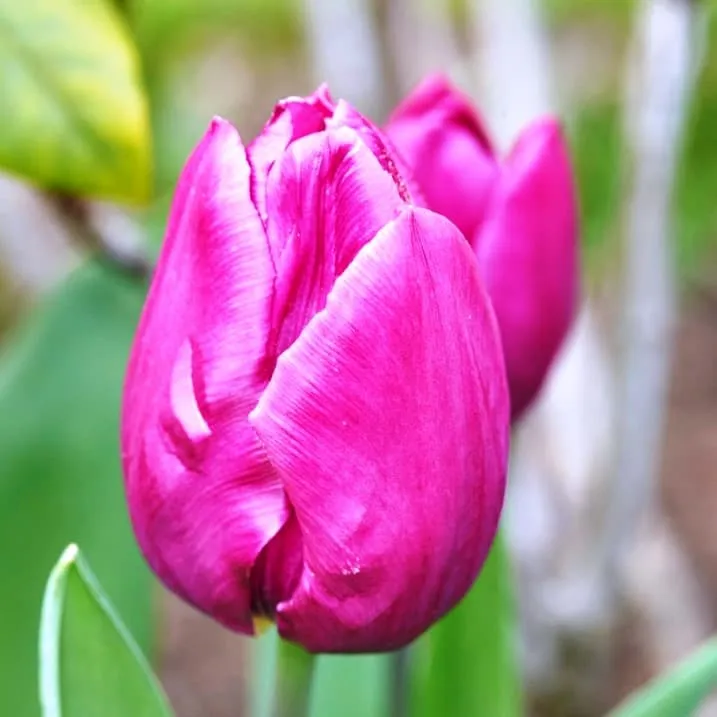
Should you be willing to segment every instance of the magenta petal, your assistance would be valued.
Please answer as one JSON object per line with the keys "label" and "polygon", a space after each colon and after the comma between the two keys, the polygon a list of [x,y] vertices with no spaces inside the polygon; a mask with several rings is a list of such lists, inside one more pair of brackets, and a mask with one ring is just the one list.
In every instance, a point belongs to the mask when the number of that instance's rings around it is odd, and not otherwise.
{"label": "magenta petal", "polygon": [[498,166],[485,128],[468,99],[442,75],[437,74],[427,77],[393,112],[385,129],[388,138],[397,152],[409,167],[421,188],[428,207],[448,217],[470,239],[483,219],[493,186],[498,176]]}
{"label": "magenta petal", "polygon": [[325,305],[326,298],[337,277],[343,272],[364,244],[373,238],[382,226],[395,217],[403,204],[392,178],[381,167],[377,159],[353,130],[342,127],[301,138],[293,142],[271,170],[266,188],[268,213],[267,231],[277,275],[273,317],[275,355],[279,354],[295,340],[310,318]]}
{"label": "magenta petal", "polygon": [[277,103],[271,116],[260,133],[249,145],[248,152],[253,171],[251,182],[251,195],[263,221],[266,222],[265,185],[268,174],[275,161],[279,158],[292,141],[313,133],[320,132],[325,128],[325,122],[333,110],[333,102],[326,86],[322,85],[314,94],[306,98],[298,97],[289,97]]}
{"label": "magenta petal", "polygon": [[407,208],[360,251],[330,292],[326,308],[312,319],[296,342],[281,356],[268,387],[250,418],[282,480],[303,534],[304,567],[293,597],[277,606],[279,633],[315,651],[377,651],[397,648],[411,641],[457,602],[473,583],[493,539],[503,498],[509,431],[508,395],[497,328],[470,246],[451,223],[427,210]]}
{"label": "magenta petal", "polygon": [[122,453],[131,518],[141,547],[152,567],[169,587],[232,628],[251,632],[250,595],[250,567],[263,546],[278,532],[288,515],[283,488],[247,419],[272,371],[266,357],[274,274],[263,226],[249,196],[249,164],[238,134],[226,121],[215,120],[188,162],[181,177],[169,221],[167,235],[133,347],[126,382],[122,420]]}
{"label": "magenta petal", "polygon": [[416,179],[406,163],[398,156],[386,135],[374,124],[344,100],[340,100],[335,106],[332,117],[327,122],[327,126],[339,127],[343,126],[351,128],[357,132],[363,141],[376,157],[381,165],[393,178],[402,199],[420,206],[425,206],[425,199]]}
{"label": "magenta petal", "polygon": [[524,132],[507,160],[482,230],[475,239],[480,267],[495,309],[502,336],[511,395],[513,419],[517,418],[537,394],[573,318],[577,301],[579,276],[577,203],[568,153],[558,124],[549,118],[534,123]]}

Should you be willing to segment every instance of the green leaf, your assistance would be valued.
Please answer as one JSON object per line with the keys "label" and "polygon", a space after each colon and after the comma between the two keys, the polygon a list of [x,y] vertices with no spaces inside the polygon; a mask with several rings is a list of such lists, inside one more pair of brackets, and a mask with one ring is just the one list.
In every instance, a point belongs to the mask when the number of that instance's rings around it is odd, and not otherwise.
{"label": "green leaf", "polygon": [[410,682],[411,717],[432,717],[439,714],[456,715],[463,717],[518,717],[523,715],[523,710],[517,652],[516,617],[509,560],[503,538],[499,533],[481,574],[470,592],[457,607],[417,641],[412,650],[412,666]]}
{"label": "green leaf", "polygon": [[0,0],[0,94],[3,106],[2,130],[0,134],[0,167],[45,187],[70,193],[121,200],[142,201],[148,197],[150,188],[149,120],[137,54],[125,26],[113,4],[107,0]]}
{"label": "green leaf", "polygon": [[694,714],[699,706],[717,687],[717,637],[707,642],[689,657],[668,673],[653,680],[610,713],[610,717],[683,717]]}
{"label": "green leaf", "polygon": [[75,545],[70,545],[63,553],[48,579],[42,609],[40,639],[40,698],[44,717],[84,717],[100,714],[104,717],[165,717],[171,714],[165,697],[140,650],[116,614]]}
{"label": "green leaf", "polygon": [[5,578],[0,583],[0,716],[37,717],[37,622],[46,575],[62,549],[70,542],[78,542],[98,570],[100,580],[145,653],[150,646],[152,581],[130,529],[119,467],[118,422],[121,389],[128,350],[144,294],[144,287],[94,263],[81,269],[37,310],[0,356],[0,558]]}

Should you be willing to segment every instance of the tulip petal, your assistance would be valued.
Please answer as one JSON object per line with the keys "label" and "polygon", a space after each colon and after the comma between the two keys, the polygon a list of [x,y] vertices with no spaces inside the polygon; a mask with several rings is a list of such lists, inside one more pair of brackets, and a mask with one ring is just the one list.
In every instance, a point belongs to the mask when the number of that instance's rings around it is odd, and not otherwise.
{"label": "tulip petal", "polygon": [[404,201],[413,203],[419,206],[425,206],[425,199],[423,193],[408,166],[396,153],[387,136],[374,124],[344,100],[340,100],[335,105],[332,117],[327,120],[327,126],[339,127],[344,126],[355,130],[377,159],[381,165],[394,179],[400,195]]}
{"label": "tulip petal", "polygon": [[324,307],[327,296],[336,279],[346,268],[361,248],[374,237],[381,227],[396,216],[403,203],[391,176],[382,169],[377,159],[352,129],[341,127],[304,137],[293,142],[270,171],[266,189],[268,213],[267,230],[277,275],[272,323],[275,331],[274,340],[275,354],[279,355],[294,341],[311,317]]}
{"label": "tulip petal", "polygon": [[251,192],[252,199],[259,210],[262,221],[266,224],[267,216],[265,193],[265,186],[269,172],[274,163],[282,154],[292,141],[313,133],[320,132],[325,128],[325,122],[333,110],[333,102],[326,86],[322,84],[314,94],[308,97],[289,97],[277,103],[271,116],[259,135],[249,144],[248,151],[249,159],[252,167]]}
{"label": "tulip petal", "polygon": [[282,480],[303,536],[304,566],[293,597],[277,606],[277,623],[281,634],[314,651],[379,651],[398,648],[417,636],[461,598],[477,575],[494,536],[503,497],[509,433],[508,396],[497,328],[470,246],[450,222],[426,210],[407,207],[363,247],[330,292],[327,303],[279,359],[273,377],[250,418]]}
{"label": "tulip petal", "polygon": [[122,452],[131,515],[140,545],[152,567],[169,587],[233,628],[252,633],[250,582],[250,569],[261,548],[279,531],[289,514],[283,487],[247,419],[272,372],[274,363],[266,356],[274,275],[265,231],[249,196],[250,168],[237,131],[223,120],[214,120],[181,175],[168,226],[168,232],[135,340],[127,375],[122,418]]}
{"label": "tulip petal", "polygon": [[518,418],[537,394],[574,316],[578,292],[579,275],[577,202],[568,152],[559,125],[554,120],[544,119],[534,123],[523,133],[507,160],[481,232],[476,235],[475,242],[479,264],[495,309],[501,331],[511,395],[513,419]]}
{"label": "tulip petal", "polygon": [[469,240],[482,221],[493,185],[498,176],[498,167],[488,135],[480,118],[467,98],[441,74],[434,74],[426,78],[393,112],[384,130],[398,155],[412,171],[421,189],[428,207],[451,219]]}

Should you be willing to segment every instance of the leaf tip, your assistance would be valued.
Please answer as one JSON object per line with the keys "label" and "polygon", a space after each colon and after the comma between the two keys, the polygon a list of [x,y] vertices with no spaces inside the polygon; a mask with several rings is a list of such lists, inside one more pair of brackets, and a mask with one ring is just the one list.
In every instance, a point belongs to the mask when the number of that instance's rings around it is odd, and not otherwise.
{"label": "leaf tip", "polygon": [[65,548],[58,561],[58,567],[67,568],[76,562],[79,554],[79,548],[77,544],[71,543]]}

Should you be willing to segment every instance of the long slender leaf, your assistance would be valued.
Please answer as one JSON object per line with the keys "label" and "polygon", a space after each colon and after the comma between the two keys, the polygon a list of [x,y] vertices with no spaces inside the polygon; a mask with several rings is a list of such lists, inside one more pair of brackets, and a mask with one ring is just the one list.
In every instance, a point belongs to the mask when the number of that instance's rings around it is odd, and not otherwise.
{"label": "long slender leaf", "polygon": [[717,688],[717,638],[712,638],[670,672],[653,680],[610,713],[610,717],[687,717],[695,713],[700,704]]}

